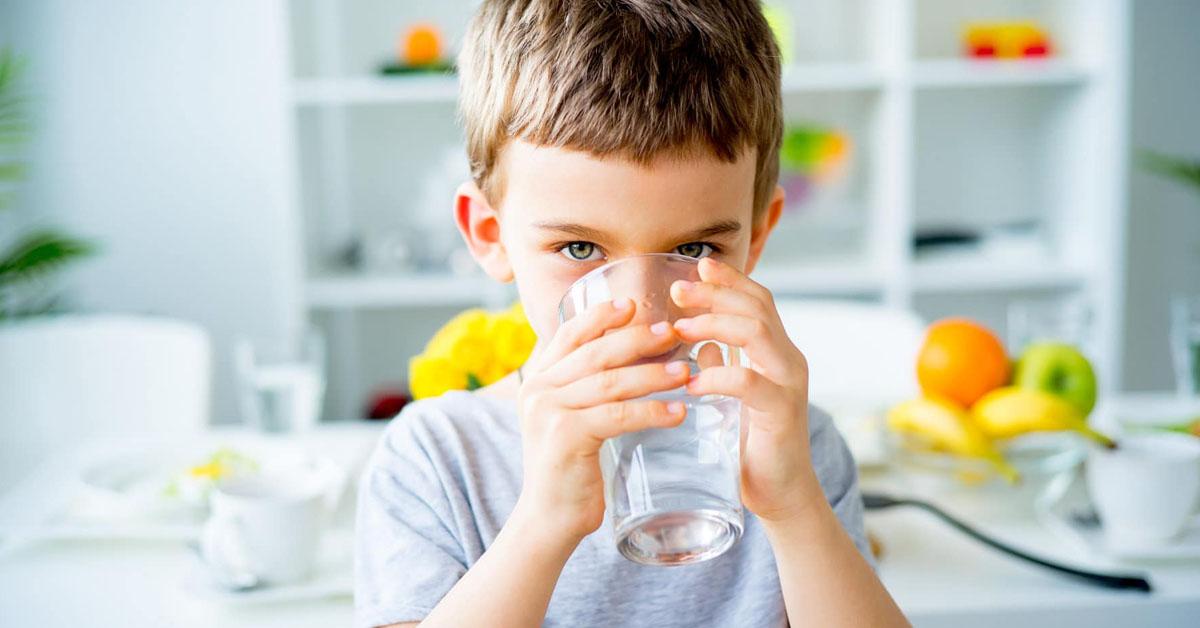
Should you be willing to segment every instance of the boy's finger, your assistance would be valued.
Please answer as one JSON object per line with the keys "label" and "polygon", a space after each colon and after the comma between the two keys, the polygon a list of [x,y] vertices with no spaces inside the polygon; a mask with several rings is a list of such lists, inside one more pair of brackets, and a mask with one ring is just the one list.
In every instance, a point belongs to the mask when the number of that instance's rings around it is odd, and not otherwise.
{"label": "boy's finger", "polygon": [[740,271],[726,263],[707,257],[698,262],[698,271],[702,281],[724,286],[747,293],[772,309],[774,301],[773,296],[769,290],[751,279]]}
{"label": "boy's finger", "polygon": [[688,392],[693,395],[720,394],[740,398],[744,405],[766,414],[784,417],[793,416],[795,408],[790,407],[792,397],[785,388],[757,372],[746,367],[722,366],[705,369],[692,378],[687,387]]}
{"label": "boy's finger", "polygon": [[612,301],[598,304],[589,308],[577,316],[565,322],[559,327],[546,350],[539,358],[537,370],[553,365],[580,346],[603,335],[610,329],[618,328],[628,323],[632,318],[635,306],[632,300],[627,298],[619,298]]}
{"label": "boy's finger", "polygon": [[754,296],[742,290],[709,282],[692,282],[684,280],[677,280],[670,287],[672,300],[683,308],[701,308],[706,311],[734,313],[757,317],[764,317],[774,314],[768,305]]}
{"label": "boy's finger", "polygon": [[577,415],[588,435],[597,445],[604,440],[623,434],[647,429],[677,427],[686,417],[686,407],[682,401],[638,400],[614,402],[596,406],[579,411]]}
{"label": "boy's finger", "polygon": [[760,319],[734,314],[718,314],[710,313],[690,318],[678,319],[674,324],[675,330],[684,341],[699,342],[709,339],[719,341],[731,346],[744,348],[753,362],[781,381],[796,375],[781,349],[792,346],[789,339],[777,340],[767,325]]}
{"label": "boy's finger", "polygon": [[641,358],[660,356],[679,345],[678,337],[668,322],[662,322],[651,325],[640,324],[622,328],[594,339],[578,347],[556,364],[549,367],[551,381],[562,386],[601,371],[631,364]]}
{"label": "boy's finger", "polygon": [[[700,368],[703,369],[713,366],[721,366],[725,365],[724,357],[720,347],[714,342],[706,342],[701,345],[697,355],[696,361]],[[736,359],[735,355],[730,355],[731,365]]]}
{"label": "boy's finger", "polygon": [[622,401],[642,397],[652,393],[682,387],[688,380],[690,372],[686,361],[678,360],[666,363],[654,363],[610,369],[584,377],[560,389],[556,394],[559,403],[572,408],[586,408],[614,401]]}

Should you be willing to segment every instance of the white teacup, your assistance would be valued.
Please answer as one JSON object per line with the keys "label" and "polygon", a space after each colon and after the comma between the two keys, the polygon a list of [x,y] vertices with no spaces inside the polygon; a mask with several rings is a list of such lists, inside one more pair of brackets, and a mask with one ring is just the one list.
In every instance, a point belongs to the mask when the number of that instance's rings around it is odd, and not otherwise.
{"label": "white teacup", "polygon": [[1200,498],[1200,439],[1189,435],[1170,433],[1126,435],[1119,440],[1119,447],[1114,450],[1092,449],[1087,462],[1087,487],[1104,527],[1106,539],[1111,545],[1126,548],[1149,547],[1169,541],[1183,529]]}
{"label": "white teacup", "polygon": [[211,516],[204,529],[201,541],[204,557],[210,568],[218,570],[229,576],[236,574],[249,574],[265,584],[287,584],[306,579],[312,573],[327,513],[326,502],[327,485],[317,474],[277,475],[235,477],[218,483],[210,495]]}

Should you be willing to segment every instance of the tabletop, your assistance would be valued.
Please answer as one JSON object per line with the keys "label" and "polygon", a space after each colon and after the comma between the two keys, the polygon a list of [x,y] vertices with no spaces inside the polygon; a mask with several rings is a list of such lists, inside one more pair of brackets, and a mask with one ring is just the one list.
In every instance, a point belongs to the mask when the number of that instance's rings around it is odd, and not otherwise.
{"label": "tabletop", "polygon": [[[1200,561],[1169,561],[1130,564],[1101,559],[1065,544],[1020,508],[1001,516],[983,510],[980,504],[946,495],[938,503],[996,537],[1022,548],[1078,566],[1114,571],[1146,572],[1156,589],[1149,594],[1105,590],[1067,579],[1003,556],[965,537],[922,511],[904,508],[867,514],[867,528],[884,547],[878,568],[882,579],[913,623],[919,626],[1052,626],[1056,628],[1144,625],[1189,627],[1200,614]],[[183,584],[197,572],[197,561],[185,542],[167,535],[158,540],[100,540],[36,534],[40,504],[73,472],[71,463],[107,446],[105,442],[85,443],[52,458],[0,501],[0,625],[13,626],[117,625],[126,626],[321,627],[350,625],[352,614],[351,575],[347,564],[342,580],[319,598],[278,602],[254,602],[227,596],[217,599],[198,595]],[[356,476],[384,425],[382,423],[329,423],[293,440],[319,448]],[[862,477],[863,487],[897,491],[906,487],[901,477],[867,474]],[[244,430],[227,428],[195,437],[215,442],[255,437]],[[353,495],[348,494],[339,515],[339,527],[352,527]]]}

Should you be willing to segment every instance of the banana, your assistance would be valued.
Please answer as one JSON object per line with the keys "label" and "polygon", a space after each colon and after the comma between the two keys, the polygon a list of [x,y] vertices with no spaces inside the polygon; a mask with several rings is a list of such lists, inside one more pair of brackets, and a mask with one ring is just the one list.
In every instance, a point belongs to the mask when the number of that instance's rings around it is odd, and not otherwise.
{"label": "banana", "polygon": [[1071,403],[1051,393],[1040,390],[1008,386],[996,389],[988,393],[972,406],[971,413],[975,423],[990,437],[995,439],[1006,438],[1030,432],[1068,430],[1077,432],[1109,448],[1117,447],[1113,440],[1088,426],[1085,415]]}
{"label": "banana", "polygon": [[1015,483],[1019,477],[1017,470],[1008,463],[995,448],[985,433],[974,424],[965,410],[955,402],[934,396],[927,396],[897,404],[888,411],[887,420],[891,429],[901,433],[914,434],[927,441],[933,449],[964,456],[983,459],[991,463],[1008,482]]}

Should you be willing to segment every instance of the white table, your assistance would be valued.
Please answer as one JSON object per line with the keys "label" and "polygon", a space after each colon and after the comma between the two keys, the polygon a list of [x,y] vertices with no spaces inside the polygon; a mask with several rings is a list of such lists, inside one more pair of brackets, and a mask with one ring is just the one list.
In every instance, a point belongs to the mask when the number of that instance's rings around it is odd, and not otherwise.
{"label": "white table", "polygon": [[[960,535],[924,512],[907,509],[868,514],[868,528],[883,541],[886,553],[879,567],[883,580],[913,622],[919,626],[1005,626],[1070,628],[1074,626],[1200,626],[1200,563],[1163,564],[1134,568],[1148,573],[1156,590],[1150,595],[1109,591],[1074,582],[998,554]],[[107,542],[61,540],[35,542],[0,555],[0,626],[124,626],[321,627],[349,625],[353,600],[345,594],[312,601],[247,606],[202,600],[186,592],[181,584],[195,562],[180,541],[141,541]],[[1028,517],[1015,513],[1010,517],[973,517],[969,506],[949,500],[941,503],[997,537],[1046,556],[1087,567],[1130,571],[1129,565],[1114,565],[1074,553]],[[305,439],[352,470],[359,468],[377,438],[381,424],[328,424]],[[0,514],[29,497],[21,491],[43,491],[46,484],[63,480],[53,469],[44,468],[0,501]],[[46,467],[63,466],[56,457]],[[867,477],[864,484],[879,483]]]}
{"label": "white table", "polygon": [[952,499],[939,499],[937,504],[993,537],[1037,555],[1077,567],[1105,572],[1146,574],[1154,589],[1151,594],[1103,589],[1065,577],[1009,557],[973,541],[924,511],[902,507],[867,514],[867,526],[885,548],[878,567],[883,581],[910,619],[918,626],[947,627],[1095,628],[1137,626],[1200,626],[1200,561],[1151,564],[1115,562],[1084,554],[1052,535],[1027,514],[1004,518],[973,516],[971,507],[958,504]]}
{"label": "white table", "polygon": [[[182,586],[196,571],[196,559],[183,541],[168,538],[154,541],[39,540],[0,552],[0,627],[42,626],[207,627],[317,627],[346,626],[351,623],[352,599],[348,591],[321,599],[269,604],[228,603],[197,596]],[[15,489],[0,499],[0,524],[36,520],[40,513],[31,512],[56,491],[52,487],[66,483],[79,461],[113,446],[109,441],[84,444],[54,456]],[[311,434],[288,439],[332,458],[356,477],[380,434],[383,423],[347,422],[326,424]],[[242,437],[262,438],[244,430],[228,428],[194,436],[196,441],[210,443],[204,447],[235,442]],[[353,492],[349,492],[334,522],[341,527],[347,526],[353,511]]]}

